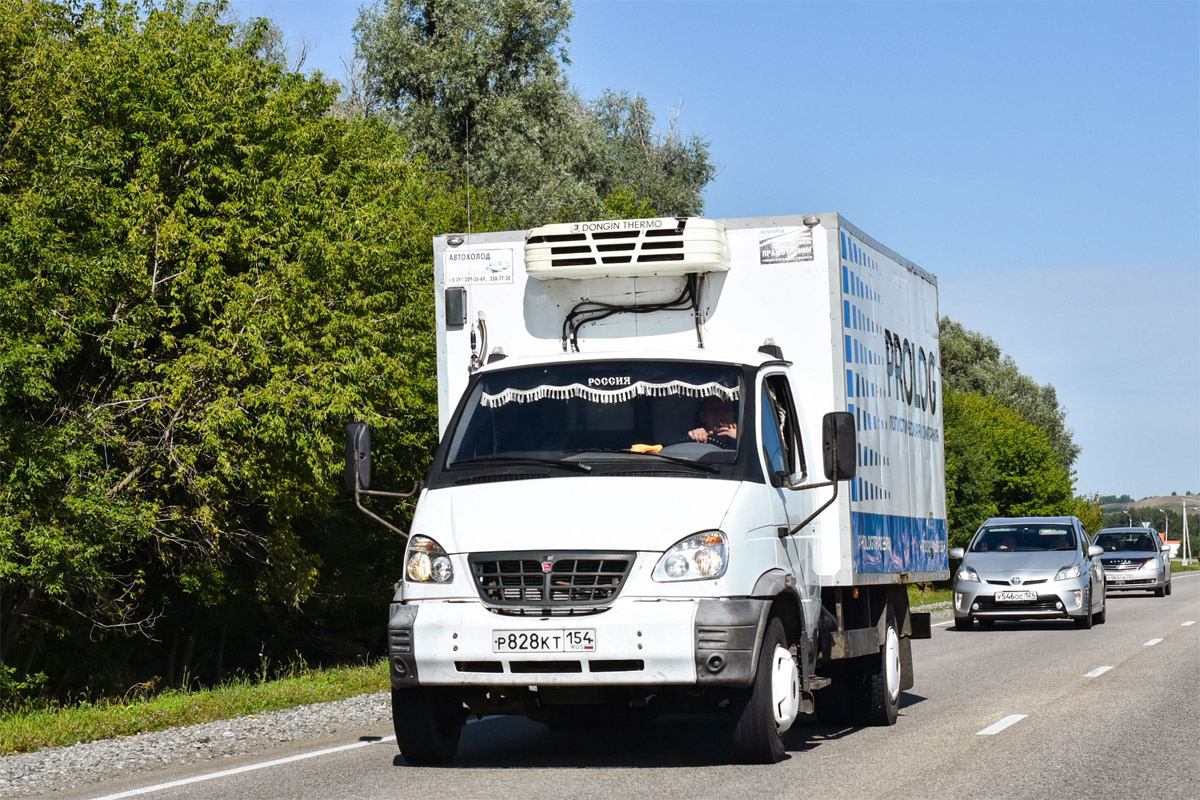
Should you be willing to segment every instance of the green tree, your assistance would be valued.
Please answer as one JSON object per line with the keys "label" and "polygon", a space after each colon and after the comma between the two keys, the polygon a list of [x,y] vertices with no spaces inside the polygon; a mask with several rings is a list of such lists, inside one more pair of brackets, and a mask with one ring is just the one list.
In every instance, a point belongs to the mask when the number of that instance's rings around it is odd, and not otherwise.
{"label": "green tree", "polygon": [[356,26],[359,59],[364,63],[364,91],[375,107],[391,114],[410,137],[414,150],[426,155],[434,166],[452,176],[457,185],[479,187],[502,216],[490,219],[476,214],[476,227],[523,227],[571,219],[701,213],[701,191],[715,174],[704,139],[678,135],[674,125],[662,136],[652,134],[654,119],[643,98],[608,92],[589,107],[571,90],[563,68],[568,62],[566,33],[573,14],[569,1],[555,0],[385,0],[363,11]]}
{"label": "green tree", "polygon": [[947,507],[951,546],[962,546],[983,520],[993,516],[1036,516],[1073,515],[1081,508],[1073,496],[1070,473],[1060,462],[1045,431],[1029,423],[1018,413],[995,399],[946,387],[943,396],[946,438]]}
{"label": "green tree", "polygon": [[[400,544],[337,503],[341,426],[354,416],[381,427],[379,467],[394,485],[423,472],[436,432],[430,235],[462,226],[461,203],[382,120],[331,116],[337,87],[287,70],[271,54],[271,27],[261,19],[244,26],[221,24],[224,5],[106,3],[100,8],[46,0],[0,0],[0,372],[0,662],[22,674],[44,671],[62,691],[143,669],[177,682],[203,668],[211,675],[255,661],[261,642],[309,643],[322,657],[355,647],[354,608],[377,609],[396,573]],[[169,619],[165,664],[152,651],[111,645],[121,632],[158,636]]]}
{"label": "green tree", "polygon": [[1011,356],[1003,355],[995,341],[979,333],[967,330],[959,323],[944,317],[940,321],[940,331],[943,381],[946,387],[991,397],[1019,412],[1024,419],[1046,431],[1063,466],[1069,469],[1078,456],[1080,448],[1073,440],[1073,432],[1065,425],[1066,411],[1059,405],[1055,388],[1048,384],[1043,386],[1021,372]]}

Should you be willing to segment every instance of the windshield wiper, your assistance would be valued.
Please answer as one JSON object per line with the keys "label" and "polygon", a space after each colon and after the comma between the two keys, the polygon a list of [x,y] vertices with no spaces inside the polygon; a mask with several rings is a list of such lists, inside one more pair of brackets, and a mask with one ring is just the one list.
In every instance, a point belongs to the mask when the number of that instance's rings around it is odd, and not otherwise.
{"label": "windshield wiper", "polygon": [[713,473],[720,472],[719,467],[713,464],[699,462],[688,459],[646,451],[641,453],[622,449],[589,448],[585,449],[562,451],[574,455],[589,453],[605,453],[626,455],[632,458],[641,458],[647,456],[652,456],[659,459]]}
{"label": "windshield wiper", "polygon": [[449,462],[448,466],[452,468],[457,466],[487,463],[494,464],[538,464],[570,469],[582,472],[592,472],[592,466],[576,461],[571,461],[564,459],[556,459],[521,456],[483,456]]}

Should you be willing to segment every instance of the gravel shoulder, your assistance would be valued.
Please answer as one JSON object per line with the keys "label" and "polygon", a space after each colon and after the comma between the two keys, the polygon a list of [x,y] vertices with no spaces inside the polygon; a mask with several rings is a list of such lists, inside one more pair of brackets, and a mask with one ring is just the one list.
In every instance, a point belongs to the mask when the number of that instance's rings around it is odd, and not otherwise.
{"label": "gravel shoulder", "polygon": [[79,788],[96,783],[117,773],[124,775],[160,770],[166,765],[175,766],[267,751],[290,743],[328,738],[341,733],[348,734],[390,723],[391,713],[389,694],[383,692],[243,717],[62,747],[54,747],[0,758],[0,797],[21,797]]}

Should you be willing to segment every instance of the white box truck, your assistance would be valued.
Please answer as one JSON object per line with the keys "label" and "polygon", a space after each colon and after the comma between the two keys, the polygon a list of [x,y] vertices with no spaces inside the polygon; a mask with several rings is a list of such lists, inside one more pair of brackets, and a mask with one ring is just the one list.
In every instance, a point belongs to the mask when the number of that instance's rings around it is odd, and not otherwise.
{"label": "white box truck", "polygon": [[[440,443],[419,494],[387,628],[395,730],[402,753],[411,764],[449,762],[469,715],[520,714],[553,726],[665,711],[726,713],[732,724],[731,755],[742,762],[769,763],[784,757],[783,736],[800,713],[817,713],[822,720],[887,725],[895,723],[902,690],[913,685],[910,639],[930,636],[929,615],[910,612],[905,584],[948,578],[936,278],[870,238],[835,213],[751,219],[662,218],[557,224],[526,231],[434,238]],[[347,427],[347,483],[361,507],[370,490],[369,427],[354,422]]]}

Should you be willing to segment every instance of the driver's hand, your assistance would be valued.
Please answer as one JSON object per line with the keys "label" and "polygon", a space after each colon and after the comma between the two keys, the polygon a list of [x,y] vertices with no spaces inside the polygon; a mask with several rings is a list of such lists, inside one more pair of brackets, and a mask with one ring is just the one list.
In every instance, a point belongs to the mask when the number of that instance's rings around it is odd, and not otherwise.
{"label": "driver's hand", "polygon": [[687,435],[691,440],[698,442],[707,442],[709,434],[705,428],[701,427],[690,430]]}
{"label": "driver's hand", "polygon": [[737,425],[734,423],[725,423],[717,426],[713,433],[715,435],[736,439],[737,435]]}

